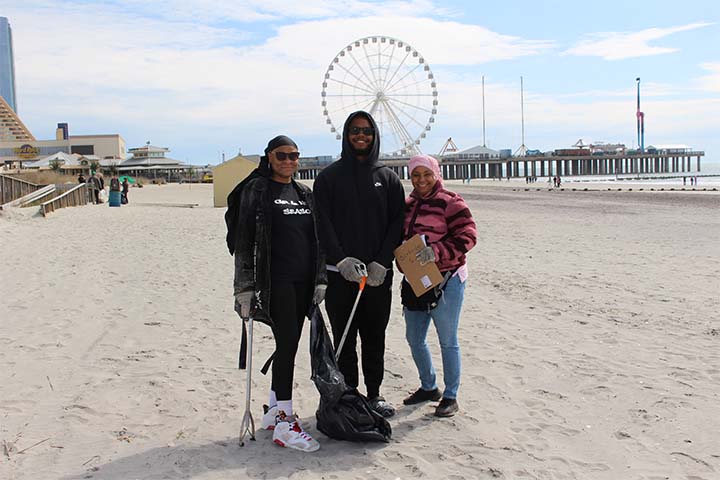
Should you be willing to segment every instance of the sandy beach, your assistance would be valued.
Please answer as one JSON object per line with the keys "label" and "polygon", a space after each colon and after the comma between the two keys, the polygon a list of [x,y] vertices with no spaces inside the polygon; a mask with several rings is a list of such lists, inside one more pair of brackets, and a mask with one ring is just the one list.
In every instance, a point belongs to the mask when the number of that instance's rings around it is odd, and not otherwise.
{"label": "sandy beach", "polygon": [[[399,409],[391,423],[395,434],[389,444],[356,444],[331,440],[316,430],[314,416],[319,396],[311,381],[306,328],[297,359],[295,405],[303,423],[322,445],[310,455],[273,446],[270,432],[257,432],[257,441],[240,448],[237,442],[244,401],[245,373],[236,369],[241,324],[232,307],[232,260],[225,246],[224,209],[212,208],[212,185],[165,185],[130,189],[130,204],[121,208],[91,205],[60,210],[44,218],[18,211],[0,212],[2,330],[0,334],[0,478],[9,480],[244,479],[670,479],[709,480],[720,479],[720,193],[716,192],[607,191],[597,187],[548,191],[545,183],[483,181],[473,185],[449,184],[467,200],[478,225],[479,243],[469,256],[470,275],[460,330],[463,364],[459,415],[445,420],[432,417],[434,403],[405,408],[400,401],[419,384],[406,341],[397,287],[389,329],[383,395]],[[270,381],[253,371],[253,413],[258,423]],[[264,325],[256,329],[255,357],[261,364],[273,350],[272,336]],[[432,328],[429,340],[439,368],[439,348]]]}

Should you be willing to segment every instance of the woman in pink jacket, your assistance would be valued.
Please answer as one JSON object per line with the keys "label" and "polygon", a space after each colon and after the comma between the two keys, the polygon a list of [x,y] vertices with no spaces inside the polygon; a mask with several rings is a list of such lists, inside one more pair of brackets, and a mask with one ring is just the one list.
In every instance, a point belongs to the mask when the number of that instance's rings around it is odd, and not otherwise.
{"label": "woman in pink jacket", "polygon": [[[475,246],[477,239],[476,226],[469,209],[461,196],[444,188],[438,163],[435,158],[425,155],[419,155],[410,159],[408,167],[414,189],[406,201],[404,241],[419,233],[425,237],[426,247],[417,254],[421,263],[435,262],[446,280],[442,289],[437,292],[440,296],[436,301],[424,301],[415,297],[408,285],[403,285],[403,301],[407,340],[418,371],[421,385],[418,389],[404,400],[405,405],[441,400],[435,411],[435,416],[446,417],[454,415],[458,410],[457,395],[460,382],[461,359],[457,333],[467,276],[466,253]],[[439,391],[436,381],[436,374],[426,340],[431,319],[437,331],[441,349],[443,368],[444,392]],[[435,296],[432,291],[425,295]]]}

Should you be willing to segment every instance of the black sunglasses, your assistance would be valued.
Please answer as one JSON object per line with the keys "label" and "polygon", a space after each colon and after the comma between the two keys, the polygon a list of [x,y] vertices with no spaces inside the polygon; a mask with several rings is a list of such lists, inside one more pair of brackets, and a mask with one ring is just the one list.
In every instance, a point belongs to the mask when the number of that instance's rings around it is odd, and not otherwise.
{"label": "black sunglasses", "polygon": [[352,135],[357,135],[362,132],[365,136],[373,136],[375,132],[374,128],[370,127],[350,127],[349,132]]}
{"label": "black sunglasses", "polygon": [[296,161],[299,159],[300,153],[298,152],[292,152],[288,153],[280,151],[276,152],[273,152],[277,160],[282,161],[284,161],[288,159],[292,161]]}

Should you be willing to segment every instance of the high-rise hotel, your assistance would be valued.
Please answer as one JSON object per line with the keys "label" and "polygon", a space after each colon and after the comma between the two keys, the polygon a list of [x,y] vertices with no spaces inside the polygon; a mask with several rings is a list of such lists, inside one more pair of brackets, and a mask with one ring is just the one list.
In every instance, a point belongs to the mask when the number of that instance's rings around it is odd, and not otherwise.
{"label": "high-rise hotel", "polygon": [[7,17],[0,17],[0,94],[11,108],[17,113],[17,108],[15,82],[14,59],[12,37],[12,31]]}

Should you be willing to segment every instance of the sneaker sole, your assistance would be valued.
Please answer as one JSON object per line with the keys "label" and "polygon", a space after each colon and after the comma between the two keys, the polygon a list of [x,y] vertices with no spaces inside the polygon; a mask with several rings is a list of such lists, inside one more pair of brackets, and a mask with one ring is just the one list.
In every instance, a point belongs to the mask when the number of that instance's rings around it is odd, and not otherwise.
{"label": "sneaker sole", "polygon": [[273,439],[273,442],[278,445],[282,447],[310,453],[319,450],[320,447],[319,444],[316,448],[312,449],[303,449],[295,447],[290,445],[286,445],[285,443],[278,439]]}

